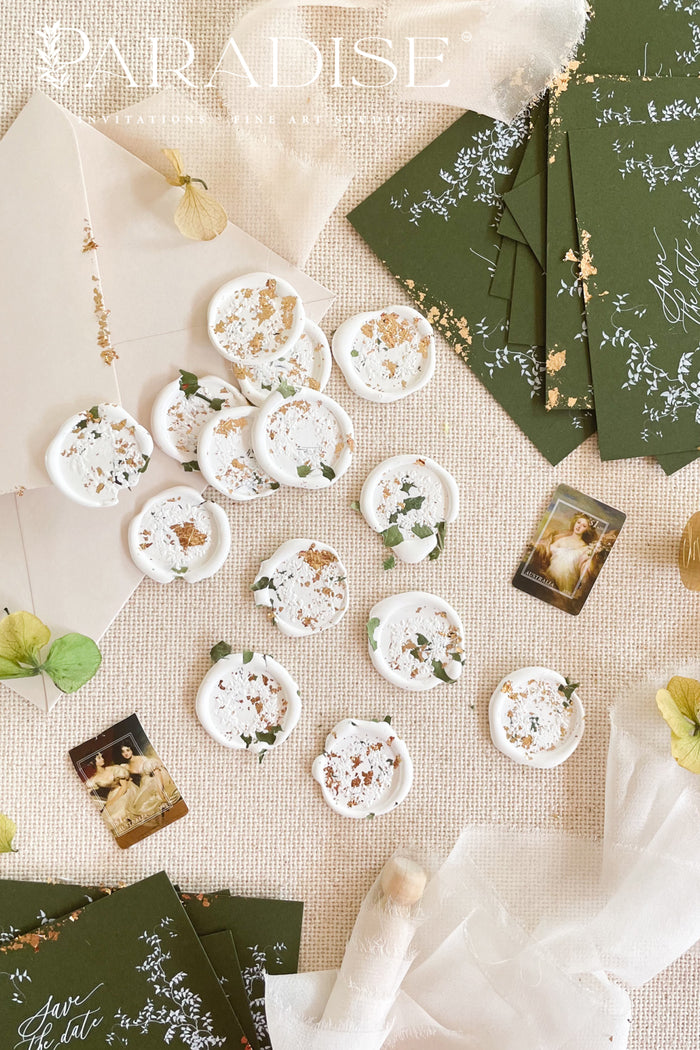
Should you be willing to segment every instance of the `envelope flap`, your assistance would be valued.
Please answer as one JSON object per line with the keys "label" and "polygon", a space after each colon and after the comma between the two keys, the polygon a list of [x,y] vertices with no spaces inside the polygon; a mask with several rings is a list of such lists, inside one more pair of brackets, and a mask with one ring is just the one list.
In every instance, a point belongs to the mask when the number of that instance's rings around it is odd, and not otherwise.
{"label": "envelope flap", "polygon": [[[202,242],[186,239],[175,226],[173,216],[184,191],[170,186],[162,175],[89,125],[68,114],[73,123],[78,142],[93,223],[105,300],[111,311],[109,322],[114,345],[196,326],[204,326],[208,301],[221,283],[246,272],[266,269],[290,281],[307,306],[322,300],[327,306],[333,298],[328,290],[231,223],[212,241]],[[173,130],[173,146],[177,146],[177,131]]]}
{"label": "envelope flap", "polygon": [[0,459],[0,492],[44,486],[49,482],[44,467],[44,451],[59,425],[79,407],[119,399],[116,375],[100,356],[98,320],[95,313],[95,275],[93,253],[84,250],[90,217],[74,130],[61,108],[39,92],[31,99],[0,143],[0,225],[3,249],[0,261],[0,329],[3,341],[3,387],[5,394],[0,426],[3,447],[13,453]]}

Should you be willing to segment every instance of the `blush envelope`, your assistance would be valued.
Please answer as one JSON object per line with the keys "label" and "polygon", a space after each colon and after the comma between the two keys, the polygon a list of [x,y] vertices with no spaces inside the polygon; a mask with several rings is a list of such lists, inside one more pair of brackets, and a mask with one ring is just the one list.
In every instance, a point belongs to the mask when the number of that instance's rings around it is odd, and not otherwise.
{"label": "blush envelope", "polygon": [[[0,263],[0,328],[3,332],[2,368],[8,396],[1,417],[0,508],[0,607],[34,612],[57,634],[77,630],[99,639],[142,579],[130,559],[124,538],[128,520],[154,493],[183,481],[182,468],[157,450],[136,491],[124,494],[117,508],[93,509],[74,505],[51,486],[43,464],[45,450],[63,419],[100,401],[118,402],[148,428],[153,397],[180,369],[223,375],[223,364],[206,337],[206,308],[211,295],[226,281],[251,271],[269,271],[287,280],[297,289],[309,318],[319,321],[333,300],[332,293],[231,223],[213,242],[185,240],[172,218],[182,194],[149,166],[41,93],[35,94],[0,143],[0,176],[6,189],[0,197],[0,220],[4,249]],[[6,684],[46,711],[61,695],[51,683],[35,677]]]}

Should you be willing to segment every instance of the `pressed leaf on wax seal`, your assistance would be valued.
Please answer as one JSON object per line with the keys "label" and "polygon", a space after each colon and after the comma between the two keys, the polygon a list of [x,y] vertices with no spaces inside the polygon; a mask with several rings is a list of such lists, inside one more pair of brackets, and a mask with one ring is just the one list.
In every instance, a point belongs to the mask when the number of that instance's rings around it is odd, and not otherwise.
{"label": "pressed leaf on wax seal", "polygon": [[224,230],[228,221],[227,215],[220,203],[207,192],[208,188],[203,180],[186,175],[180,151],[175,149],[162,149],[164,154],[174,168],[174,174],[165,177],[170,184],[184,188],[184,195],[174,214],[174,220],[181,233],[188,238],[198,240],[212,240]]}
{"label": "pressed leaf on wax seal", "polygon": [[692,772],[700,773],[700,682],[685,677],[674,676],[669,682],[667,688],[659,690],[656,695],[656,702],[661,714],[671,729],[671,752],[678,764]]}
{"label": "pressed leaf on wax seal", "polygon": [[700,512],[693,514],[686,524],[682,534],[679,552],[679,570],[682,584],[687,589],[693,591],[700,591]]}

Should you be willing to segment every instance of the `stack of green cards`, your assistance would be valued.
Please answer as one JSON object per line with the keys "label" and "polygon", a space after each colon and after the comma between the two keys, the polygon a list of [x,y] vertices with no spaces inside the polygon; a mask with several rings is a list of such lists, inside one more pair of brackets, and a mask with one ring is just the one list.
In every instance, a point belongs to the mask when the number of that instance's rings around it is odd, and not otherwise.
{"label": "stack of green cards", "polygon": [[193,1050],[248,1046],[261,1050],[268,1045],[264,1017],[264,974],[297,970],[303,906],[299,902],[235,898],[226,892],[208,896],[179,896],[163,872],[116,892],[94,887],[12,881],[0,881],[0,1045],[35,1050],[78,1042],[90,1050],[106,1047],[160,1048],[164,1045]]}
{"label": "stack of green cards", "polygon": [[700,133],[693,133],[693,118],[700,116],[700,0],[594,0],[585,42],[575,63],[528,116],[507,127],[468,113],[351,214],[348,218],[550,462],[557,463],[597,426],[602,459],[655,455],[668,474],[697,458],[700,438],[700,176],[696,175]]}

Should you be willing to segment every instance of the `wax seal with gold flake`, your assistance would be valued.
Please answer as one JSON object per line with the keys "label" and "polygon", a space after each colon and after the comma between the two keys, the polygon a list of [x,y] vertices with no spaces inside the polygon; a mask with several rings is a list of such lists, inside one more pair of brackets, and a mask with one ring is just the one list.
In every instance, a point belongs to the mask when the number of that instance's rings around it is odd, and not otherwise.
{"label": "wax seal with gold flake", "polygon": [[397,807],[408,796],[413,780],[413,767],[407,748],[391,726],[391,719],[371,721],[346,719],[337,724],[326,739],[323,753],[314,760],[311,774],[319,784],[327,804],[338,814],[357,819],[372,817],[386,813]]}
{"label": "wax seal with gold flake", "polygon": [[403,306],[392,306],[384,310],[355,315],[341,324],[334,334],[332,343],[333,355],[352,390],[359,396],[371,401],[387,403],[399,400],[422,389],[432,378],[435,366],[435,340],[433,330],[427,319],[415,309]]}
{"label": "wax seal with gold flake", "polygon": [[516,763],[541,768],[552,768],[559,765],[572,755],[580,742],[584,731],[584,709],[576,691],[578,684],[559,674],[546,668],[528,667],[513,672],[502,679],[491,697],[489,708],[489,720],[492,739],[495,746]]}
{"label": "wax seal with gold flake", "polygon": [[147,468],[153,449],[153,442],[148,431],[119,405],[103,403],[70,417],[60,428],[47,450],[45,461],[48,474],[55,486],[69,498],[82,505],[92,507],[108,507],[116,505],[122,491],[134,488]]}
{"label": "wax seal with gold flake", "polygon": [[219,643],[211,652],[215,662],[201,683],[196,700],[196,713],[206,732],[216,741],[226,747],[234,749],[248,749],[262,758],[269,749],[278,747],[285,741],[297,724],[301,710],[298,686],[286,669],[269,655],[247,651],[232,653],[226,643]]}
{"label": "wax seal with gold flake", "polygon": [[307,387],[319,391],[324,391],[330,377],[332,365],[331,353],[327,338],[319,326],[307,317],[302,334],[292,348],[275,360],[234,366],[234,372],[242,393],[254,405],[260,406],[283,382],[297,389]]}
{"label": "wax seal with gold flake", "polygon": [[253,424],[260,410],[251,406],[221,410],[213,416],[200,432],[198,440],[198,464],[202,474],[208,483],[228,498],[240,502],[247,501],[267,495],[280,488],[279,482],[264,470],[254,452],[251,432]]}
{"label": "wax seal with gold flake", "polygon": [[252,587],[255,603],[269,609],[272,622],[286,635],[298,637],[319,633],[339,623],[347,611],[349,598],[346,571],[337,552],[331,547],[317,541],[294,539],[282,544],[272,556],[262,563]]}
{"label": "wax seal with gold flake", "polygon": [[302,334],[305,320],[305,312],[301,299],[293,287],[286,281],[269,273],[251,273],[229,281],[216,292],[210,301],[207,320],[209,338],[219,353],[235,365],[242,366],[275,360],[291,350]]}
{"label": "wax seal with gold flake", "polygon": [[151,418],[151,428],[155,442],[164,453],[185,465],[186,470],[196,469],[197,445],[199,434],[205,424],[223,409],[246,406],[245,398],[233,385],[217,377],[208,375],[200,379],[192,373],[180,369],[180,377],[163,388],[154,401]]}
{"label": "wax seal with gold flake", "polygon": [[454,684],[462,674],[465,648],[464,629],[459,615],[447,601],[433,594],[417,591],[411,591],[389,597],[372,607],[367,625],[370,658],[377,671],[392,684],[411,691],[429,690],[443,683]]}
{"label": "wax seal with gold flake", "polygon": [[298,391],[281,383],[279,388],[256,410],[257,416],[252,425],[253,444],[256,458],[265,472],[275,478],[280,484],[309,489],[326,488],[339,479],[349,468],[354,450],[354,439],[352,422],[343,408],[336,402],[322,393],[306,388]]}
{"label": "wax seal with gold flake", "polygon": [[129,549],[135,565],[146,575],[160,583],[169,583],[176,579],[182,579],[194,583],[214,575],[223,565],[230,550],[230,526],[225,512],[217,505],[204,499],[197,491],[188,487],[176,487],[162,492],[147,502],[139,514],[131,521],[128,534]]}

